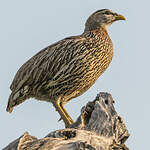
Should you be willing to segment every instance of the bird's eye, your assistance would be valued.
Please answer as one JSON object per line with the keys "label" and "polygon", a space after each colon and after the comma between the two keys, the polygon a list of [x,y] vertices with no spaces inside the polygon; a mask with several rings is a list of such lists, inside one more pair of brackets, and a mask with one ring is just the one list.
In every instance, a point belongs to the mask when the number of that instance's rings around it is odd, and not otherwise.
{"label": "bird's eye", "polygon": [[106,15],[110,15],[111,13],[108,11],[105,12]]}

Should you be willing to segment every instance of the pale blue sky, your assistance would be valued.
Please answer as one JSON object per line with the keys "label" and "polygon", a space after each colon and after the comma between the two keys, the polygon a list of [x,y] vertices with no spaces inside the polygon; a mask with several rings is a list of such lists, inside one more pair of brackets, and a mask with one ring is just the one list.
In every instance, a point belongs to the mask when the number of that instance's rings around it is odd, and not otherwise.
{"label": "pale blue sky", "polygon": [[94,99],[97,93],[101,91],[105,91],[110,92],[115,100],[115,107],[117,111],[123,118],[131,135],[127,142],[127,144],[131,150],[133,149],[137,150],[148,149],[149,145],[150,121],[149,117],[150,113],[149,86],[150,88],[150,71],[149,67],[150,61],[150,50],[149,46],[150,42],[149,38],[150,32],[150,10],[149,8],[150,4],[149,0],[144,0],[140,1],[134,0],[127,0],[123,1],[119,0],[74,0],[57,0],[53,1],[47,0],[3,0],[5,1],[0,0],[0,7],[0,67],[1,71],[0,76],[0,116],[1,120],[0,127],[0,149],[27,131],[31,134],[39,138],[43,137],[53,130],[59,129],[64,127],[63,122],[56,122],[60,117],[50,103],[36,101],[32,99],[27,101],[15,108],[11,115],[5,111],[10,92],[9,87],[18,68],[32,56],[43,48],[65,37],[73,35],[77,35],[83,32],[85,22],[89,15],[98,9],[107,8],[122,14],[127,18],[126,22],[121,21],[113,24],[108,30],[114,45],[114,57],[112,63],[104,74],[99,78],[94,86],[83,95],[69,102],[66,106],[67,110],[73,118],[75,120],[80,113],[80,109],[89,101]]}

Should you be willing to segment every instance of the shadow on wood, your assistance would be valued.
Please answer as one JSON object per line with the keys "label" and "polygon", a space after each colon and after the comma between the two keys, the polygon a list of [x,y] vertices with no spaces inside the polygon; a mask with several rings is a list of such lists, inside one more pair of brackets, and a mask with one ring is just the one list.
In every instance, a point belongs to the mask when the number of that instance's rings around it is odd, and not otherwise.
{"label": "shadow on wood", "polygon": [[100,92],[97,96],[95,100],[91,102],[88,102],[86,106],[82,108],[81,113],[76,122],[69,128],[67,128],[60,130],[55,131],[50,133],[45,137],[41,139],[37,139],[37,138],[28,134],[28,132],[24,133],[21,137],[11,143],[6,147],[2,150],[38,150],[36,149],[43,150],[128,150],[128,149],[125,144],[124,144],[127,139],[129,136],[128,130],[123,122],[121,117],[117,114],[113,105],[114,101],[111,95],[108,93]]}

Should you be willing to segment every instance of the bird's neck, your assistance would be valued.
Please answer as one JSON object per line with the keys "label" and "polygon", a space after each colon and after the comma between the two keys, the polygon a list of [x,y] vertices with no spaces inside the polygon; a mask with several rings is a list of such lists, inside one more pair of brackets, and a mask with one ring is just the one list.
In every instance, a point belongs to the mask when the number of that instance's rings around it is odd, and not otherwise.
{"label": "bird's neck", "polygon": [[94,20],[90,19],[88,19],[85,24],[85,28],[84,32],[87,32],[97,30],[102,30],[100,29],[106,30],[107,27],[106,24],[102,23],[95,22]]}
{"label": "bird's neck", "polygon": [[108,33],[106,28],[100,27],[99,28],[92,30],[86,30],[83,32],[83,36],[88,36],[92,37],[93,34],[95,36],[93,37],[98,36],[100,35],[102,38],[108,36]]}
{"label": "bird's neck", "polygon": [[85,25],[84,33],[87,32],[99,32],[103,31],[107,33],[107,26],[102,26],[104,25],[100,26],[95,24],[90,24],[92,25]]}

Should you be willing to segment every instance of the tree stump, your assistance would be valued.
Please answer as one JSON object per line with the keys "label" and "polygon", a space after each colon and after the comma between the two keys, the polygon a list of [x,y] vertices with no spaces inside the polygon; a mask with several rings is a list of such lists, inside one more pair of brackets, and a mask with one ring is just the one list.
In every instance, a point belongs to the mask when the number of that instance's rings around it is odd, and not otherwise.
{"label": "tree stump", "polygon": [[113,105],[114,101],[112,97],[109,93],[100,92],[97,96],[95,100],[91,102],[88,102],[87,105],[82,108],[81,113],[76,122],[68,128],[67,128],[60,130],[55,131],[50,133],[45,137],[41,139],[37,139],[36,137],[32,136],[27,132],[23,135],[11,143],[6,147],[2,150],[128,150],[127,146],[124,144],[127,139],[129,136],[128,130],[123,122],[121,117],[117,114]]}

